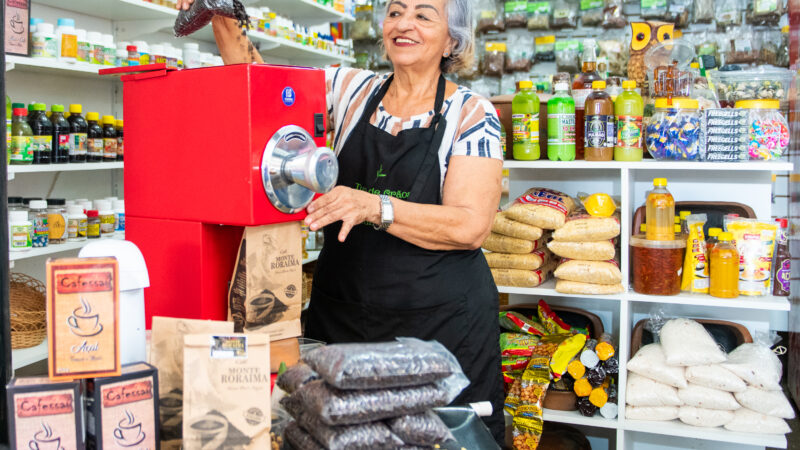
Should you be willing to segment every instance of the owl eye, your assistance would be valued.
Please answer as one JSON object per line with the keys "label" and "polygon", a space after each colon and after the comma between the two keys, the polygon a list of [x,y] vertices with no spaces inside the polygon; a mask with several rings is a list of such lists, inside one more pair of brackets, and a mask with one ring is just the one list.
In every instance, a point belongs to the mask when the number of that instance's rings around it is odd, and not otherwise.
{"label": "owl eye", "polygon": [[669,33],[665,33],[663,36],[663,40],[669,40],[671,38]]}
{"label": "owl eye", "polygon": [[672,39],[674,32],[674,24],[669,24],[667,25],[663,25],[659,27],[657,35],[659,42],[661,42]]}
{"label": "owl eye", "polygon": [[639,41],[643,41],[645,37],[644,33],[639,33],[636,35],[636,39]]}
{"label": "owl eye", "polygon": [[631,43],[631,50],[636,51],[641,51],[647,46],[651,39],[652,30],[649,24],[645,22],[632,22],[631,25],[633,39]]}

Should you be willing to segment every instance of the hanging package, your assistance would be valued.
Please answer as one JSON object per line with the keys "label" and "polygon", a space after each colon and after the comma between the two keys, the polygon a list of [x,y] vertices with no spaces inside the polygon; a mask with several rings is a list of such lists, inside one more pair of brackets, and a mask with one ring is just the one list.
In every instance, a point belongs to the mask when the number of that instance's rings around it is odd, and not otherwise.
{"label": "hanging package", "polygon": [[199,30],[209,24],[213,16],[217,15],[237,19],[240,25],[249,27],[249,18],[242,3],[238,0],[195,0],[188,10],[181,10],[178,15],[174,25],[174,32],[177,37],[187,36]]}

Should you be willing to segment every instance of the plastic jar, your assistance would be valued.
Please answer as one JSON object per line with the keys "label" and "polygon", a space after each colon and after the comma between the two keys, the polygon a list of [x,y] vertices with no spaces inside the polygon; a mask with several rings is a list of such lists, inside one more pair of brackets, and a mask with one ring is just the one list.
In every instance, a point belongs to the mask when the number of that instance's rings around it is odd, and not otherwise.
{"label": "plastic jar", "polygon": [[86,210],[87,222],[87,239],[96,239],[100,238],[101,234],[101,220],[99,216],[98,210]]}
{"label": "plastic jar", "polygon": [[32,246],[32,241],[31,237],[33,227],[32,222],[28,218],[28,211],[20,210],[9,211],[9,250],[18,252],[29,250]]}
{"label": "plastic jar", "polygon": [[91,46],[88,41],[87,35],[87,31],[83,29],[76,29],[77,43],[77,54],[76,59],[78,62],[89,63],[91,59]]}
{"label": "plastic jar", "polygon": [[676,236],[676,240],[664,241],[647,240],[644,235],[636,235],[631,237],[631,264],[633,268],[633,288],[635,292],[650,295],[678,295],[681,290],[681,275],[687,240],[682,236]]}
{"label": "plastic jar", "polygon": [[113,235],[116,227],[116,221],[114,212],[112,208],[112,202],[104,200],[102,201],[96,201],[95,205],[98,209],[98,213],[100,220],[100,233],[104,236]]}
{"label": "plastic jar", "polygon": [[83,241],[87,239],[87,217],[82,206],[70,206],[67,208],[68,220],[68,241]]}
{"label": "plastic jar", "polygon": [[656,98],[655,103],[655,112],[648,122],[646,130],[646,138],[647,148],[652,157],[658,160],[702,160],[702,155],[700,142],[701,132],[701,114],[697,100],[688,98],[673,98],[670,105],[668,98]]}
{"label": "plastic jar", "polygon": [[70,18],[60,18],[57,22],[57,27],[56,32],[59,51],[59,60],[66,62],[76,62],[77,54],[77,38],[74,20]]}
{"label": "plastic jar", "polygon": [[772,99],[763,100],[740,100],[735,103],[735,109],[748,109],[748,128],[749,140],[748,151],[750,160],[769,160],[780,159],[782,155],[788,151],[790,135],[787,121],[779,109],[781,101]]}
{"label": "plastic jar", "polygon": [[186,43],[183,47],[183,55],[184,65],[186,69],[192,68],[196,68],[201,67],[202,63],[201,56],[199,49],[199,44],[195,43]]}
{"label": "plastic jar", "polygon": [[91,31],[87,33],[87,41],[89,42],[90,54],[90,60],[91,64],[102,65],[104,61],[104,53],[105,49],[102,40],[102,34],[98,32]]}
{"label": "plastic jar", "polygon": [[31,200],[29,203],[28,219],[33,223],[33,231],[31,237],[33,247],[47,247],[49,238],[48,221],[47,202],[44,200]]}
{"label": "plastic jar", "polygon": [[57,41],[53,24],[43,22],[37,25],[36,31],[33,35],[32,48],[32,56],[42,58],[55,58],[58,56]]}
{"label": "plastic jar", "polygon": [[151,63],[150,58],[150,48],[146,41],[133,41],[132,45],[136,46],[139,54],[139,65],[145,65]]}
{"label": "plastic jar", "polygon": [[115,215],[116,225],[116,232],[125,232],[125,209],[124,200],[117,200],[113,202],[113,210]]}
{"label": "plastic jar", "polygon": [[138,66],[140,62],[140,55],[137,46],[133,45],[129,45],[126,47],[127,53],[127,66]]}
{"label": "plastic jar", "polygon": [[104,57],[103,64],[106,66],[113,66],[115,61],[117,47],[111,34],[103,34],[101,41],[103,45],[104,51]]}
{"label": "plastic jar", "polygon": [[128,67],[128,51],[123,48],[117,48],[115,52],[114,65],[116,67]]}
{"label": "plastic jar", "polygon": [[166,64],[165,47],[159,44],[155,44],[150,47],[150,63],[154,63],[158,64],[161,63]]}
{"label": "plastic jar", "polygon": [[47,204],[48,238],[50,244],[61,244],[67,242],[68,237],[67,224],[67,219],[65,206],[66,202],[65,199],[58,198],[56,199],[47,199]]}

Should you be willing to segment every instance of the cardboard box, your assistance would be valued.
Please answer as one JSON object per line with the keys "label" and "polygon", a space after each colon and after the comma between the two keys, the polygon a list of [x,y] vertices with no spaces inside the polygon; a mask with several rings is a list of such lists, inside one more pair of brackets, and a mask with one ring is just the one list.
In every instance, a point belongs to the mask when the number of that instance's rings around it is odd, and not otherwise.
{"label": "cardboard box", "polygon": [[119,375],[121,363],[119,345],[119,301],[118,264],[116,258],[66,258],[47,261],[47,324],[49,377],[54,380],[89,378]]}
{"label": "cardboard box", "polygon": [[123,366],[121,376],[88,379],[85,386],[86,432],[87,448],[94,450],[129,448],[156,450],[160,449],[158,418],[158,372],[156,368],[146,363],[136,363]]}
{"label": "cardboard box", "polygon": [[10,432],[9,439],[11,449],[26,450],[69,449],[84,450],[80,387],[78,381],[62,382],[53,382],[44,377],[15,378],[10,381],[6,391]]}
{"label": "cardboard box", "polygon": [[291,338],[278,341],[270,341],[270,371],[274,373],[278,372],[281,363],[285,363],[288,368],[296,364],[300,359],[300,353],[299,342],[297,338]]}

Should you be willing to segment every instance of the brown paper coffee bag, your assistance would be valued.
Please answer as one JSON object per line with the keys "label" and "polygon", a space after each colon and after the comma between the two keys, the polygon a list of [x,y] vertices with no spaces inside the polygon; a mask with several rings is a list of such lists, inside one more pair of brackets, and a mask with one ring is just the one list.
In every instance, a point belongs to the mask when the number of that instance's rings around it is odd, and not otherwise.
{"label": "brown paper coffee bag", "polygon": [[235,325],[235,332],[256,333],[268,333],[272,341],[295,337],[301,335],[300,316],[302,305],[302,249],[301,230],[298,221],[257,227],[247,227],[244,232],[228,296],[229,318]]}
{"label": "brown paper coffee bag", "polygon": [[202,334],[185,336],[184,361],[184,399],[183,450],[218,449],[252,449],[269,436],[271,422],[270,407],[269,335],[261,334],[241,334],[221,335]]}
{"label": "brown paper coffee bag", "polygon": [[159,370],[159,386],[160,398],[159,409],[161,426],[160,431],[160,436],[162,443],[162,450],[180,450],[181,441],[183,416],[182,412],[184,377],[184,336],[192,334],[233,334],[233,322],[198,320],[158,317],[153,317],[150,352],[150,363]]}

